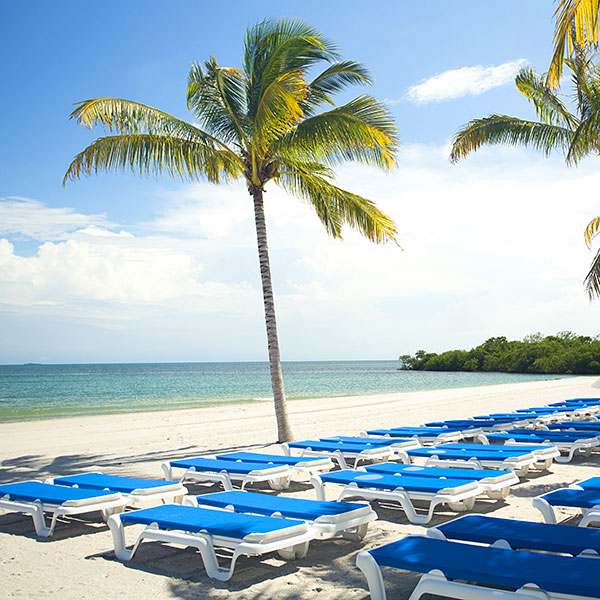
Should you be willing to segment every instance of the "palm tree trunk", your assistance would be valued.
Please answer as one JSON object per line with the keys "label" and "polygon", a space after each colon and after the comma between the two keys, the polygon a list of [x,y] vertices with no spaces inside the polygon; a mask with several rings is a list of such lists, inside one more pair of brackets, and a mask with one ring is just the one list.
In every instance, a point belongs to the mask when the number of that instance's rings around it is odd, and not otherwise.
{"label": "palm tree trunk", "polygon": [[278,434],[278,441],[282,443],[294,440],[288,417],[281,365],[274,300],[267,240],[267,235],[264,209],[263,190],[257,186],[252,186],[252,194],[254,203],[255,219],[264,306],[272,388],[273,392]]}

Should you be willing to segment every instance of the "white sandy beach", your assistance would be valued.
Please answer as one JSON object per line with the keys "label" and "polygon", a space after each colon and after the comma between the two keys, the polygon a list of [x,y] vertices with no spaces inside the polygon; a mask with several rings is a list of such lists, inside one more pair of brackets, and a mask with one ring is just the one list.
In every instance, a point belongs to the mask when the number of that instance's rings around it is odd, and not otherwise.
{"label": "white sandy beach", "polygon": [[[114,557],[110,532],[99,519],[85,518],[59,525],[53,538],[44,541],[35,537],[30,517],[0,510],[0,577],[6,598],[83,599],[101,600],[123,596],[129,600],[199,599],[336,598],[362,599],[368,597],[364,578],[354,565],[357,552],[424,529],[408,523],[403,512],[374,506],[379,515],[362,544],[341,540],[313,542],[306,559],[286,563],[277,557],[241,559],[230,583],[219,583],[206,577],[196,552],[149,542],[142,546],[135,559],[126,565]],[[273,443],[276,437],[272,404],[254,403],[186,410],[88,417],[5,424],[0,424],[0,483],[98,470],[113,474],[161,478],[160,463],[165,460],[237,449],[279,451]],[[297,440],[330,434],[357,434],[363,429],[384,426],[417,425],[429,421],[535,406],[571,397],[600,396],[594,376],[483,387],[289,402],[290,414]],[[565,464],[555,464],[550,473],[536,474],[520,483],[506,501],[478,501],[474,510],[497,516],[542,520],[540,514],[531,507],[531,497],[599,473],[600,453]],[[388,598],[407,599],[418,576],[397,572],[387,572]],[[298,481],[286,493],[299,497],[315,498],[312,486]],[[456,514],[440,511],[431,524],[440,523]],[[190,486],[192,492],[202,488]]]}

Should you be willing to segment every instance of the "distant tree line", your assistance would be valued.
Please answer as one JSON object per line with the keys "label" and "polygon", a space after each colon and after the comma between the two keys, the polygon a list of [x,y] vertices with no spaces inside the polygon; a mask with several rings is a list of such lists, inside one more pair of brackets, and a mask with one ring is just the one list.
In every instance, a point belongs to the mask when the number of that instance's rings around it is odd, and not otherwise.
{"label": "distant tree line", "polygon": [[493,337],[471,350],[451,350],[439,354],[426,352],[422,350],[417,351],[414,356],[402,355],[399,358],[403,370],[499,372],[543,374],[600,374],[600,336],[579,336],[569,332],[561,332],[556,335],[546,336],[538,333],[527,336],[521,341],[508,341],[506,337]]}

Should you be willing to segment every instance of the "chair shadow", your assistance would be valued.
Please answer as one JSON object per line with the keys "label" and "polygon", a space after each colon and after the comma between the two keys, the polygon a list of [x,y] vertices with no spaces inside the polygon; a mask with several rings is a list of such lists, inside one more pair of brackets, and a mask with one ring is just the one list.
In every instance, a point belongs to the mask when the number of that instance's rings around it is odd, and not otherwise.
{"label": "chair shadow", "polygon": [[[119,474],[133,475],[140,472],[136,470],[136,465],[141,465],[158,462],[244,450],[248,450],[268,447],[273,444],[240,445],[207,449],[198,447],[193,445],[166,450],[126,455],[115,459],[114,455],[108,454],[80,454],[62,455],[49,460],[43,455],[30,454],[0,461],[0,484],[13,482],[28,479],[44,479],[52,477],[66,476],[94,469],[108,472],[118,470]],[[161,473],[157,469],[156,478],[160,478]]]}
{"label": "chair shadow", "polygon": [[[47,538],[36,535],[32,519],[29,515],[13,512],[9,512],[0,515],[0,529],[3,534],[25,537],[43,543],[58,541],[108,531],[106,523],[102,519],[100,511],[84,515],[77,515],[59,518],[52,536]],[[50,523],[49,518],[46,523]]]}

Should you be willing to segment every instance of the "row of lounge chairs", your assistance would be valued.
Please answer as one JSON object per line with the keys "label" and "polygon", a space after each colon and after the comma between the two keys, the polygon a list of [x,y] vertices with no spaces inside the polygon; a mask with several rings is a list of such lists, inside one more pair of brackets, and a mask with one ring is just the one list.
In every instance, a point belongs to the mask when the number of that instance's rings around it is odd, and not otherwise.
{"label": "row of lounge chairs", "polygon": [[[428,524],[437,506],[443,505],[454,511],[472,510],[477,498],[503,499],[530,469],[549,469],[553,460],[569,459],[600,446],[600,421],[594,421],[600,401],[575,401],[552,407],[531,408],[521,412],[442,422],[420,427],[368,430],[359,436],[333,436],[282,445],[284,455],[242,452],[170,461],[161,465],[166,481],[125,478],[94,473],[0,486],[0,507],[31,514],[38,536],[51,536],[58,517],[101,510],[111,530],[117,557],[130,561],[142,541],[150,539],[197,547],[209,576],[225,581],[230,578],[239,555],[255,555],[276,551],[286,559],[304,557],[311,540],[338,536],[361,541],[370,522],[378,517],[368,504],[340,502],[349,497],[398,502],[412,523]],[[509,526],[489,517],[463,518],[428,531],[428,537],[413,536],[360,554],[357,563],[367,577],[372,598],[386,598],[379,564],[427,573],[410,599],[425,593],[445,594],[466,599],[487,597],[488,586],[525,587],[526,598],[551,597],[565,586],[559,582],[556,587],[550,576],[538,582],[528,578],[518,586],[520,574],[503,582],[493,578],[493,565],[521,561],[558,570],[565,558],[549,555],[548,560],[532,550],[558,551],[540,541],[540,547],[519,545],[534,525],[549,539],[559,535],[554,506],[575,507],[585,511],[582,525],[600,522],[600,478],[592,478],[572,487],[547,494],[533,500],[547,524],[526,524],[521,538],[509,528],[520,526],[513,520]],[[317,500],[296,499],[244,491],[245,486],[266,481],[274,490],[286,489],[294,477],[308,478],[316,490]],[[189,496],[185,480],[222,484],[224,492]],[[125,543],[125,528],[129,523],[145,526],[132,548]],[[215,548],[229,549],[232,560],[227,568],[220,565]],[[482,568],[470,578],[456,575],[471,566],[469,560]],[[342,486],[337,501],[326,501],[326,489]],[[534,582],[547,596],[532,595],[524,585]],[[491,598],[513,597],[513,593],[495,590]],[[471,537],[460,538],[459,527],[472,528]],[[46,524],[44,512],[52,513],[51,525]],[[580,575],[587,578],[584,556]],[[125,507],[147,507],[124,513]],[[458,578],[473,582],[468,584],[452,581]],[[575,540],[584,544],[586,533]],[[426,502],[425,511],[415,505]],[[586,590],[586,582],[576,589]]]}
{"label": "row of lounge chairs", "polygon": [[[600,581],[598,577],[600,530],[586,529],[588,525],[600,523],[600,477],[594,477],[565,488],[556,490],[533,499],[533,506],[539,509],[545,522],[537,523],[470,514],[429,529],[426,536],[408,536],[390,544],[359,553],[356,564],[366,577],[372,600],[386,600],[382,568],[391,567],[423,574],[409,599],[416,600],[427,594],[431,594],[466,600],[503,599],[551,600],[600,598]],[[544,407],[535,407],[510,413],[483,415],[470,419],[431,423],[426,425],[456,431],[468,428],[478,432],[477,441],[486,444],[508,444],[525,449],[529,446],[541,444],[553,447],[561,452],[553,460],[568,462],[578,455],[587,455],[600,446],[600,423],[596,416],[600,410],[600,398],[569,400]],[[554,509],[558,506],[576,508],[584,513],[578,527],[557,524],[557,516]]]}

